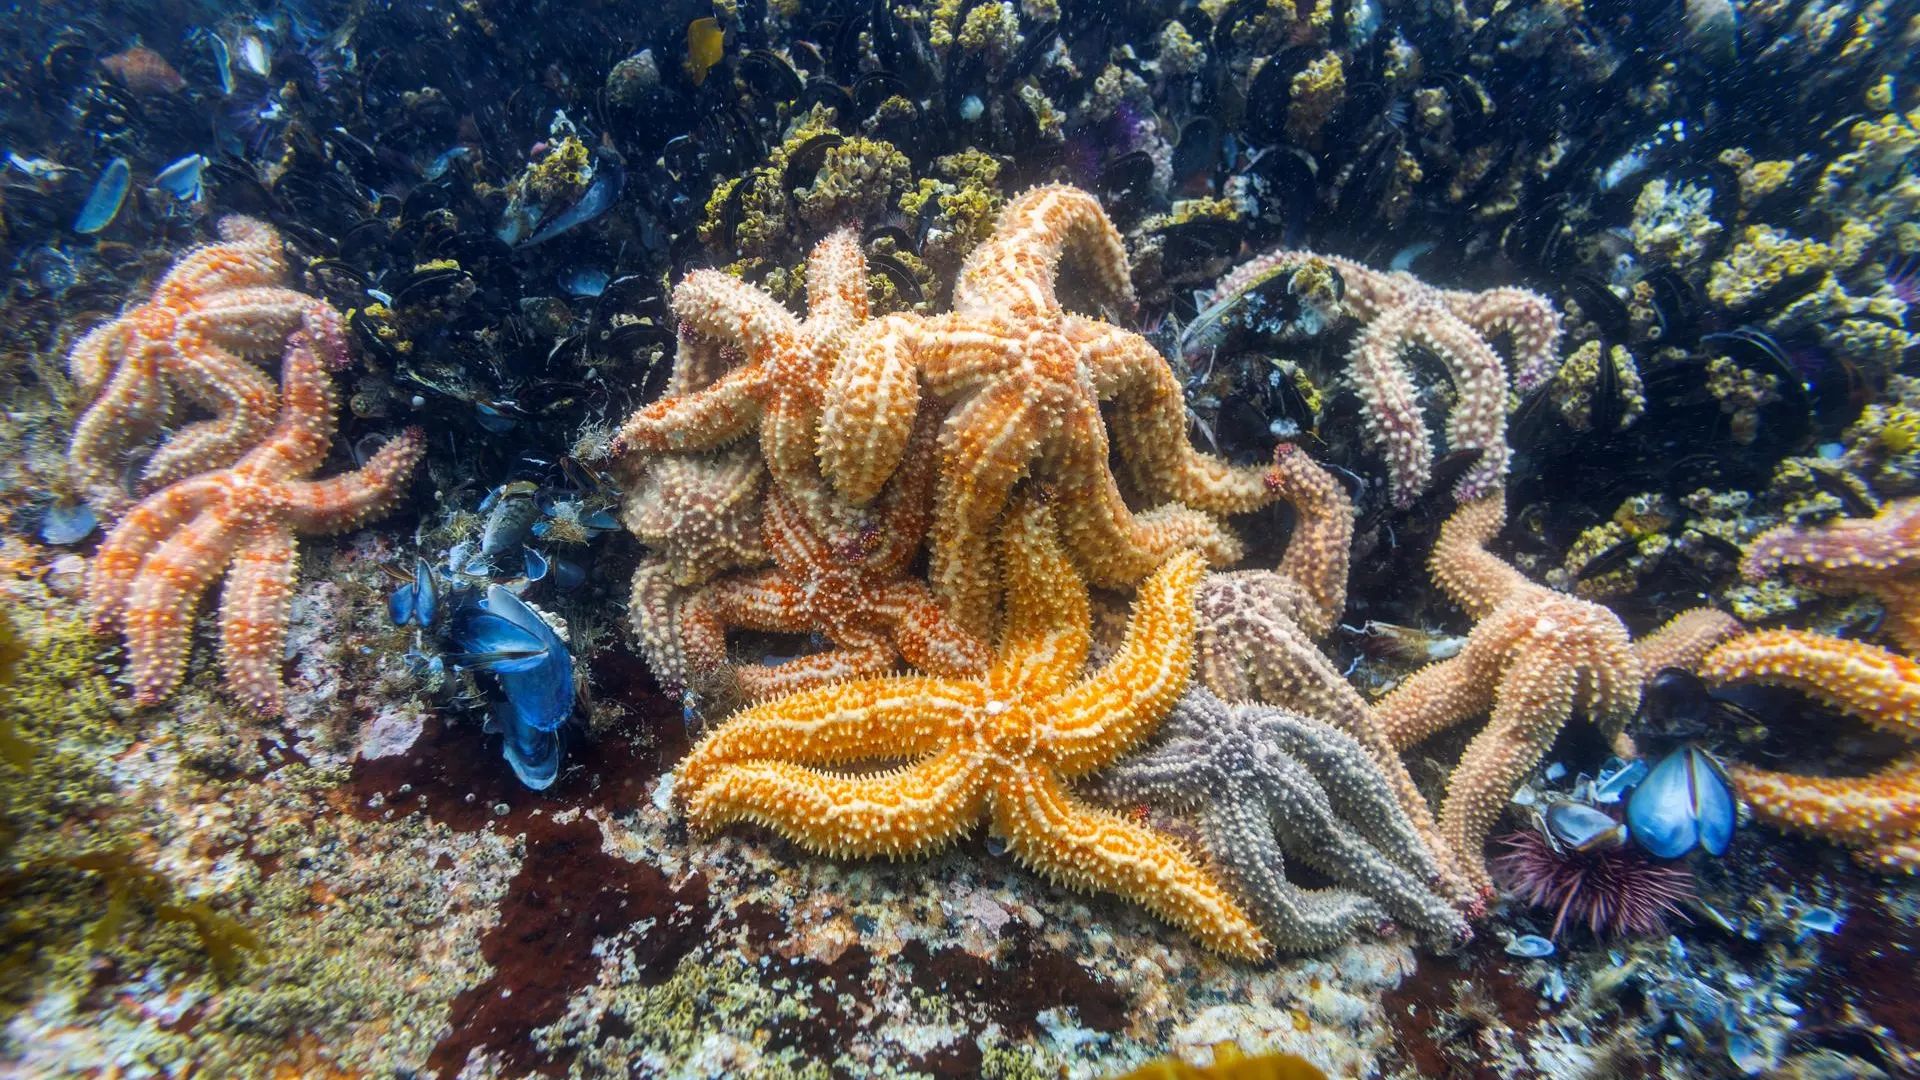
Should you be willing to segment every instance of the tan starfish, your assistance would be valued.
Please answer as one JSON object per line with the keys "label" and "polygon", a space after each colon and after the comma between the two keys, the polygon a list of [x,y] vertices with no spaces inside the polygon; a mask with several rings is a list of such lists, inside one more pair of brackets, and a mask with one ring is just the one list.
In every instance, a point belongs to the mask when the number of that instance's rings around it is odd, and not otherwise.
{"label": "tan starfish", "polygon": [[1491,721],[1470,743],[1450,779],[1440,818],[1441,835],[1474,885],[1485,892],[1493,887],[1483,856],[1487,836],[1513,793],[1532,773],[1574,711],[1584,711],[1604,728],[1617,731],[1637,708],[1644,681],[1652,675],[1642,654],[1676,666],[1694,665],[1713,643],[1737,629],[1735,620],[1718,613],[1687,612],[1636,647],[1618,617],[1602,606],[1537,585],[1484,547],[1505,523],[1505,491],[1462,504],[1443,527],[1429,564],[1442,589],[1476,621],[1460,654],[1421,668],[1373,706],[1374,721],[1400,750],[1491,709]]}

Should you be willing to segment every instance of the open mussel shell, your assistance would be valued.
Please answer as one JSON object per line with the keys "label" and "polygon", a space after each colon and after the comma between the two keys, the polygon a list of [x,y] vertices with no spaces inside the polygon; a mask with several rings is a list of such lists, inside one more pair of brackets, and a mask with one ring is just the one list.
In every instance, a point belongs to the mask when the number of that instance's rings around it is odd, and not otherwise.
{"label": "open mussel shell", "polygon": [[1741,326],[1734,330],[1706,335],[1701,338],[1700,347],[1705,356],[1724,356],[1745,369],[1774,376],[1782,403],[1768,411],[1765,421],[1784,420],[1783,441],[1790,445],[1798,445],[1812,436],[1817,418],[1812,390],[1794,359],[1772,335],[1751,326]]}
{"label": "open mussel shell", "polygon": [[1152,195],[1155,164],[1151,155],[1144,150],[1136,150],[1113,159],[1103,167],[1096,181],[1096,187],[1109,204],[1128,206],[1141,204]]}
{"label": "open mussel shell", "polygon": [[1295,46],[1267,59],[1248,88],[1245,124],[1248,135],[1259,143],[1277,143],[1286,139],[1286,127],[1293,80],[1317,57],[1319,49],[1309,46]]}
{"label": "open mussel shell", "polygon": [[[784,190],[792,191],[809,187],[824,164],[828,151],[845,144],[845,138],[836,132],[826,131],[810,137],[788,156],[782,180]],[[734,194],[738,195],[745,186],[744,182],[735,186]]]}
{"label": "open mussel shell", "polygon": [[1551,838],[1564,849],[1581,852],[1617,849],[1628,842],[1628,828],[1603,811],[1587,804],[1568,800],[1556,800],[1547,806],[1542,816],[1542,823]]}
{"label": "open mussel shell", "polygon": [[767,49],[755,49],[742,56],[736,66],[737,77],[757,99],[768,102],[787,102],[801,96],[805,87],[799,76],[785,59]]}
{"label": "open mussel shell", "polygon": [[1199,116],[1187,122],[1180,130],[1180,136],[1172,157],[1172,178],[1175,185],[1210,174],[1219,160],[1221,145],[1221,134],[1218,122],[1209,116]]}
{"label": "open mussel shell", "polygon": [[1627,802],[1627,823],[1634,840],[1645,850],[1659,858],[1678,858],[1698,846],[1714,856],[1724,853],[1730,843],[1736,819],[1731,783],[1718,762],[1695,746],[1685,744],[1655,765]]}

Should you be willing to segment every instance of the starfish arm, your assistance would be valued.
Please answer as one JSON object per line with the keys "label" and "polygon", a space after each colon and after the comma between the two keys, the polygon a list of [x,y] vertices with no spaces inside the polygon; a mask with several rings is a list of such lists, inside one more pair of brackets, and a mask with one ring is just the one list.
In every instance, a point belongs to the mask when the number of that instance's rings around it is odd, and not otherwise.
{"label": "starfish arm", "polygon": [[158,485],[232,464],[272,429],[280,398],[271,381],[256,367],[201,337],[182,336],[175,339],[176,381],[191,397],[215,411],[214,420],[193,423],[173,433],[149,458],[142,476],[148,483]]}
{"label": "starfish arm", "polygon": [[843,228],[822,239],[814,248],[808,259],[806,287],[810,323],[820,322],[849,327],[866,322],[869,316],[869,287],[866,263],[857,234],[853,229]]}
{"label": "starfish arm", "polygon": [[1358,741],[1326,724],[1274,710],[1261,710],[1254,731],[1288,760],[1299,763],[1301,774],[1281,774],[1282,786],[1298,792],[1319,792],[1324,800],[1306,798],[1297,814],[1275,814],[1282,845],[1335,881],[1378,900],[1397,920],[1444,941],[1464,941],[1470,935],[1464,918],[1433,885],[1446,881],[1446,870],[1402,806],[1393,782]]}
{"label": "starfish arm", "polygon": [[1096,790],[1106,797],[1126,803],[1151,802],[1178,810],[1191,810],[1203,804],[1228,779],[1214,765],[1206,743],[1199,735],[1188,734],[1169,739],[1162,739],[1100,772],[1095,779]]}
{"label": "starfish arm", "polygon": [[1190,681],[1194,651],[1194,596],[1206,567],[1198,556],[1185,552],[1172,558],[1140,587],[1125,640],[1107,665],[1057,698],[1044,721],[1043,745],[1063,776],[1080,776],[1106,765],[1144,738],[1174,705]]}
{"label": "starfish arm", "polygon": [[1309,602],[1293,608],[1293,619],[1315,639],[1329,634],[1344,609],[1355,515],[1353,503],[1340,481],[1295,444],[1283,443],[1276,447],[1273,465],[1264,479],[1274,494],[1294,508],[1294,526],[1282,558],[1275,571],[1280,578],[1296,583]]}
{"label": "starfish arm", "polygon": [[688,672],[697,680],[708,680],[723,670],[729,659],[725,633],[730,626],[777,632],[807,633],[812,629],[811,611],[805,597],[787,574],[776,568],[719,578],[697,589],[679,603],[676,614],[677,634]]}
{"label": "starfish arm", "polygon": [[1556,373],[1560,364],[1559,347],[1563,321],[1550,299],[1537,293],[1514,287],[1501,287],[1479,292],[1444,292],[1441,297],[1457,317],[1485,336],[1505,333],[1512,343],[1516,364],[1513,379],[1515,389],[1524,396],[1543,384]]}
{"label": "starfish arm", "polygon": [[761,533],[769,555],[790,579],[797,581],[806,579],[815,567],[831,567],[842,558],[822,537],[788,493],[776,485],[768,494],[762,514]]}
{"label": "starfish arm", "polygon": [[1439,305],[1417,309],[1421,315],[1409,322],[1408,342],[1439,356],[1449,371],[1457,395],[1447,422],[1449,450],[1481,449],[1481,458],[1462,475],[1454,489],[1460,499],[1475,499],[1496,489],[1504,478],[1510,455],[1505,433],[1506,417],[1507,375],[1500,358],[1474,330]]}
{"label": "starfish arm", "polygon": [[708,386],[688,394],[660,399],[636,411],[624,422],[613,443],[613,453],[619,454],[634,450],[706,450],[720,447],[740,437],[760,420],[763,399],[771,386],[771,372],[761,365],[751,364],[732,369]]}
{"label": "starfish arm", "polygon": [[[179,336],[200,339],[239,362],[239,357],[271,357],[280,353],[287,335],[297,329],[312,326],[325,346],[343,341],[339,316],[326,302],[300,292],[276,286],[254,286],[229,289],[203,295],[178,319]],[[191,380],[196,358],[181,355],[169,372]]]}
{"label": "starfish arm", "polygon": [[227,568],[235,540],[224,516],[211,507],[200,513],[148,556],[134,583],[121,619],[136,702],[149,705],[163,699],[177,686],[183,674],[191,643],[191,626],[197,604],[210,583]]}
{"label": "starfish arm", "polygon": [[1289,798],[1286,808],[1265,803],[1259,794],[1245,790],[1243,785],[1231,785],[1210,804],[1201,821],[1207,846],[1217,865],[1233,883],[1276,949],[1282,952],[1312,952],[1346,943],[1361,927],[1377,927],[1387,922],[1387,912],[1375,901],[1349,889],[1306,890],[1290,882],[1285,873],[1285,851],[1291,850],[1274,824],[1294,811]]}
{"label": "starfish arm", "polygon": [[122,362],[128,339],[128,328],[124,319],[116,319],[95,327],[75,342],[69,351],[68,372],[77,389],[89,397],[97,396]]}
{"label": "starfish arm", "polygon": [[241,703],[265,715],[277,715],[282,711],[284,690],[279,670],[286,653],[287,620],[294,582],[297,553],[296,540],[290,531],[272,531],[239,544],[225,582],[220,609],[221,656],[228,688]]}
{"label": "starfish arm", "polygon": [[854,334],[829,374],[818,436],[818,452],[822,471],[842,496],[858,505],[874,499],[894,471],[909,440],[918,410],[921,390],[917,353],[931,338],[924,334],[915,316],[895,315],[867,324]]}
{"label": "starfish arm", "polygon": [[303,334],[295,334],[289,341],[282,364],[279,419],[263,442],[239,458],[242,467],[274,477],[288,478],[305,476],[319,467],[327,458],[336,429],[337,400],[331,378]]}
{"label": "starfish arm", "polygon": [[[1493,685],[1478,653],[1463,654],[1427,665],[1413,673],[1371,707],[1372,723],[1380,729],[1397,750],[1405,750],[1486,710],[1493,700]],[[1470,639],[1467,650],[1475,649]]]}
{"label": "starfish arm", "polygon": [[976,677],[986,672],[992,660],[992,654],[985,641],[959,627],[933,597],[925,585],[917,580],[903,579],[883,590],[875,597],[874,614],[888,629],[901,657],[920,670],[949,678]]}
{"label": "starfish arm", "polygon": [[398,501],[414,469],[425,453],[425,434],[419,427],[411,427],[386,443],[358,470],[321,481],[286,481],[290,521],[296,531],[309,534],[330,534],[353,530],[389,511]]}
{"label": "starfish arm", "polygon": [[981,705],[980,689],[972,684],[920,677],[867,680],[816,688],[752,706],[730,718],[693,747],[675,771],[681,791],[696,791],[723,766],[773,760],[802,765],[830,766],[865,760],[916,757],[930,752],[957,727],[968,711]]}
{"label": "starfish arm", "polygon": [[800,324],[789,311],[769,294],[737,278],[717,271],[704,269],[692,271],[673,291],[671,304],[677,318],[699,336],[738,347],[743,354],[752,357],[767,357],[793,350],[801,334]]}
{"label": "starfish arm", "polygon": [[1405,330],[1403,319],[1385,313],[1362,331],[1350,354],[1351,378],[1364,405],[1364,427],[1369,441],[1380,448],[1386,457],[1394,504],[1407,507],[1423,492],[1430,478],[1432,462],[1431,433],[1419,407],[1416,388],[1400,354]]}
{"label": "starfish arm", "polygon": [[1030,190],[1007,203],[990,238],[969,255],[954,286],[954,311],[964,314],[1005,311],[1024,319],[1058,317],[1061,309],[1052,286],[1063,254],[1071,253],[1077,266],[1092,278],[1098,295],[1124,306],[1132,303],[1133,294],[1124,242],[1095,197],[1083,190],[1063,185],[1049,185]]}
{"label": "starfish arm", "polygon": [[1110,891],[1141,905],[1195,936],[1205,947],[1230,956],[1256,960],[1268,954],[1268,943],[1240,906],[1208,872],[1170,840],[1115,813],[1094,808],[1075,799],[1047,771],[1019,768],[995,781],[992,792],[994,830],[1020,860],[1050,878],[1081,891]]}
{"label": "starfish arm", "polygon": [[920,341],[938,344],[922,345],[917,355],[921,379],[930,393],[943,398],[956,397],[983,384],[1009,376],[1023,363],[1025,328],[993,315],[966,317],[947,315],[928,318],[919,323]]}
{"label": "starfish arm", "polygon": [[1469,744],[1450,778],[1440,820],[1442,835],[1459,860],[1473,885],[1484,893],[1493,888],[1484,857],[1487,836],[1513,794],[1538,765],[1574,708],[1580,674],[1562,659],[1545,651],[1516,656],[1499,682],[1490,722]]}
{"label": "starfish arm", "polygon": [[1220,514],[1248,512],[1274,500],[1261,469],[1232,466],[1222,459],[1196,451],[1187,439],[1188,423],[1184,393],[1165,359],[1143,337],[1110,325],[1068,318],[1084,325],[1078,333],[1070,329],[1102,401],[1112,401],[1113,437],[1127,466],[1129,480],[1138,492],[1155,500],[1176,500],[1194,508]]}
{"label": "starfish arm", "polygon": [[1006,616],[999,653],[988,679],[994,700],[1008,700],[1016,695],[1045,696],[1066,688],[1083,671],[1090,646],[1090,602],[1086,589],[1064,555],[1049,506],[1028,495],[1013,505],[999,536],[1000,563],[1006,587]]}
{"label": "starfish arm", "polygon": [[1786,524],[1769,530],[1749,544],[1740,569],[1749,580],[1758,580],[1783,567],[1806,568],[1816,580],[1823,575],[1841,574],[1885,578],[1920,569],[1920,496],[1888,500],[1873,518],[1846,518],[1815,527]]}
{"label": "starfish arm", "polygon": [[639,651],[656,680],[671,693],[685,689],[693,679],[683,647],[680,615],[687,591],[676,584],[674,570],[663,558],[642,559],[636,567],[632,578],[629,605],[629,621]]}
{"label": "starfish arm", "polygon": [[[1920,842],[1920,755],[1911,754],[1867,776],[1844,778],[1802,776],[1765,770],[1733,762],[1727,768],[1742,798],[1752,806],[1756,819],[1782,829],[1820,837],[1855,849],[1871,849],[1877,845],[1910,846]],[[1916,870],[1920,865],[1894,863],[1885,868]]]}
{"label": "starfish arm", "polygon": [[1920,664],[1876,646],[1795,630],[1772,630],[1744,634],[1714,648],[1701,664],[1700,675],[1710,683],[1756,682],[1793,688],[1859,717],[1884,730],[1920,740]]}
{"label": "starfish arm", "polygon": [[742,665],[734,668],[733,675],[739,687],[749,700],[762,700],[811,688],[850,680],[883,676],[894,668],[899,655],[885,636],[863,630],[844,629],[829,635],[836,648],[807,655],[775,665]]}
{"label": "starfish arm", "polygon": [[1000,518],[1015,484],[1027,473],[1040,437],[1040,418],[1014,384],[1001,384],[976,396],[946,421],[941,437],[941,466],[935,501],[935,515],[928,534],[931,547],[929,579],[936,593],[946,601],[957,622],[972,633],[984,633],[990,625],[996,591],[991,552],[994,523]]}
{"label": "starfish arm", "polygon": [[878,775],[853,777],[837,775],[781,761],[756,761],[719,767],[699,788],[687,794],[688,821],[707,831],[735,821],[748,821],[771,829],[811,850],[838,856],[913,856],[941,848],[975,827],[985,808],[986,785],[983,771],[973,754],[956,747],[911,765]]}
{"label": "starfish arm", "polygon": [[936,405],[923,406],[902,465],[876,502],[870,541],[862,537],[867,549],[862,562],[865,572],[877,580],[905,576],[922,546],[933,515],[933,493],[940,467],[939,442],[944,426],[945,412]]}
{"label": "starfish arm", "polygon": [[1633,643],[1632,649],[1644,675],[1649,678],[1669,667],[1695,671],[1713,646],[1741,632],[1741,624],[1731,616],[1710,608],[1694,608],[1679,613],[1652,634]]}
{"label": "starfish arm", "polygon": [[1505,525],[1504,492],[1496,491],[1477,500],[1463,502],[1445,522],[1428,562],[1432,573],[1447,595],[1475,620],[1483,619],[1501,604],[1523,592],[1541,590],[1509,564],[1488,552],[1485,547]]}
{"label": "starfish arm", "polygon": [[1876,581],[1871,590],[1881,601],[1886,613],[1882,630],[1899,648],[1911,655],[1920,653],[1920,580],[1895,578]]}
{"label": "starfish arm", "polygon": [[87,596],[94,630],[103,631],[120,620],[139,573],[149,554],[179,527],[206,509],[209,502],[224,490],[218,483],[204,477],[166,487],[133,507],[105,537],[87,570]]}
{"label": "starfish arm", "polygon": [[131,343],[100,393],[79,418],[69,445],[69,458],[78,482],[103,509],[114,510],[125,503],[119,473],[126,450],[169,419],[172,413],[172,395],[167,383],[159,377],[157,354],[162,346]]}
{"label": "starfish arm", "polygon": [[1176,551],[1195,550],[1218,566],[1237,561],[1245,552],[1237,538],[1213,517],[1174,502],[1137,515],[1129,509],[1106,462],[1106,440],[1098,432],[1102,424],[1098,411],[1090,405],[1075,409],[1058,441],[1067,443],[1062,463],[1048,470],[1060,509],[1060,524],[1065,541],[1090,584],[1108,589],[1133,585]]}
{"label": "starfish arm", "polygon": [[196,297],[232,289],[274,284],[285,275],[286,264],[278,232],[268,223],[238,215],[228,215],[216,224],[223,241],[195,247],[182,256],[164,277],[155,292],[155,301],[187,301]]}

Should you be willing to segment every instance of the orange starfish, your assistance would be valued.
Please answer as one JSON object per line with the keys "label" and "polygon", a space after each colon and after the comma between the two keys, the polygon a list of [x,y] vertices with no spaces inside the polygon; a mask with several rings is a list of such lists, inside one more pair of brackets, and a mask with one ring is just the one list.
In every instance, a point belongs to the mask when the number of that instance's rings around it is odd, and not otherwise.
{"label": "orange starfish", "polygon": [[1450,779],[1440,818],[1441,835],[1475,886],[1484,891],[1493,887],[1483,856],[1487,835],[1513,794],[1535,769],[1573,712],[1582,710],[1607,729],[1617,731],[1638,707],[1642,685],[1651,674],[1645,656],[1681,667],[1697,661],[1710,645],[1738,628],[1729,616],[1696,610],[1684,613],[1645,641],[1631,645],[1625,625],[1608,609],[1532,582],[1485,548],[1505,522],[1504,489],[1461,506],[1444,526],[1429,563],[1443,590],[1476,621],[1460,654],[1418,670],[1373,706],[1375,721],[1400,750],[1491,709],[1491,723],[1471,741]]}
{"label": "orange starfish", "polygon": [[[776,486],[794,500],[816,527],[836,530],[858,520],[859,515],[835,500],[820,474],[815,443],[825,385],[833,360],[868,314],[866,259],[852,230],[840,230],[818,243],[807,262],[808,318],[799,321],[767,292],[714,270],[694,270],[674,291],[673,304],[684,334],[737,349],[745,361],[711,381],[687,379],[700,388],[668,396],[635,412],[624,424],[613,447],[616,453],[632,450],[705,450],[722,446],[758,428],[761,451]],[[688,353],[705,361],[704,352]]]}
{"label": "orange starfish", "polygon": [[[1187,444],[1184,397],[1166,361],[1139,335],[1064,311],[1052,287],[1059,261],[1071,250],[1106,296],[1131,303],[1127,259],[1120,236],[1092,195],[1070,187],[1046,185],[1009,202],[992,237],[970,255],[954,288],[954,313],[933,317],[895,315],[866,325],[844,351],[827,383],[819,446],[820,464],[839,492],[856,503],[871,501],[901,461],[924,391],[953,407],[941,439],[942,461],[932,537],[931,583],[963,625],[980,632],[990,623],[994,597],[988,541],[1016,483],[1030,474],[1048,484],[1068,549],[1091,584],[1112,588],[1136,583],[1175,550],[1198,549],[1219,565],[1239,558],[1239,544],[1209,513],[1250,511],[1270,500],[1259,469],[1235,469]],[[1110,403],[1120,453],[1141,496],[1175,502],[1135,516],[1110,471],[1102,402]]]}
{"label": "orange starfish", "polygon": [[289,334],[299,328],[312,350],[332,366],[344,366],[349,356],[338,313],[324,301],[277,285],[287,272],[279,234],[268,224],[244,217],[226,217],[217,226],[224,241],[201,246],[184,254],[163,278],[148,301],[84,336],[70,351],[69,370],[79,388],[94,400],[78,420],[68,454],[77,480],[101,509],[115,512],[129,501],[119,479],[124,456],[141,440],[174,416],[173,385],[216,417],[181,427],[150,455],[141,477],[148,489],[233,462],[272,427],[277,398],[272,382],[252,362],[282,353]]}
{"label": "orange starfish", "polygon": [[[1820,837],[1852,849],[1860,864],[1885,871],[1920,872],[1920,751],[1906,753],[1865,777],[1823,777],[1796,775],[1732,763],[1727,766],[1741,795],[1751,804],[1756,819],[1783,829]],[[1703,662],[1701,676],[1714,684],[1754,682],[1793,687],[1889,732],[1920,743],[1920,664],[1874,646],[1802,631],[1772,630],[1741,635],[1715,648]]]}
{"label": "orange starfish", "polygon": [[[1007,592],[1006,630],[989,672],[974,679],[898,678],[849,681],[776,699],[739,713],[699,743],[677,770],[677,788],[694,826],[709,829],[743,819],[768,826],[812,849],[842,855],[915,855],[947,845],[986,816],[1017,859],[1078,889],[1116,891],[1188,930],[1211,949],[1242,957],[1264,956],[1269,945],[1236,901],[1174,842],[1120,814],[1091,807],[1073,794],[1067,784],[1112,762],[1150,734],[1187,685],[1193,654],[1193,597],[1205,565],[1194,553],[1177,554],[1141,586],[1126,640],[1107,665],[1081,679],[1090,644],[1089,595],[1061,549],[1048,508],[1027,502],[1013,508],[1002,536]],[[848,774],[835,767],[905,757],[911,763],[888,772]]]}
{"label": "orange starfish", "polygon": [[[747,698],[758,699],[846,679],[882,675],[901,657],[926,672],[949,677],[973,676],[985,671],[991,656],[984,642],[954,625],[922,582],[907,574],[926,528],[934,460],[931,446],[939,418],[929,411],[924,413],[915,451],[882,496],[872,528],[853,544],[836,545],[814,528],[784,490],[775,489],[768,497],[761,530],[777,567],[717,580],[691,597],[678,611],[682,647],[690,671],[707,679],[725,670]],[[729,625],[776,632],[824,634],[837,648],[772,666],[726,664],[725,633]]]}
{"label": "orange starfish", "polygon": [[248,706],[271,714],[280,711],[283,691],[280,675],[296,555],[295,533],[328,534],[355,528],[390,508],[424,450],[424,433],[413,427],[386,445],[361,470],[319,481],[301,479],[325,461],[335,429],[335,400],[330,378],[301,333],[295,333],[283,363],[280,420],[267,439],[229,468],[176,482],[137,504],[106,537],[89,569],[88,594],[95,630],[119,629],[126,639],[136,700],[145,705],[167,697],[181,679],[190,645],[192,617],[204,590],[225,571],[227,578],[220,609],[223,664],[229,689]]}

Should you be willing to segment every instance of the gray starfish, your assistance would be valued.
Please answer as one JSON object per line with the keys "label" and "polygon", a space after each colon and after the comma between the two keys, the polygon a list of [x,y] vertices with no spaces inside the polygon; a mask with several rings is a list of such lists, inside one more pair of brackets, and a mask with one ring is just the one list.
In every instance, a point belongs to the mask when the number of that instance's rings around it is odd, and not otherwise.
{"label": "gray starfish", "polygon": [[[1441,870],[1396,798],[1393,786],[1360,742],[1330,725],[1272,706],[1252,703],[1229,705],[1202,688],[1190,689],[1163,722],[1157,742],[1106,772],[1099,782],[1105,794],[1198,812],[1203,837],[1214,861],[1240,893],[1278,951],[1311,951],[1339,944],[1364,927],[1395,919],[1451,949],[1471,937],[1465,917],[1435,889]],[[1286,854],[1312,866],[1342,887],[1315,891],[1290,883],[1284,874]]]}

